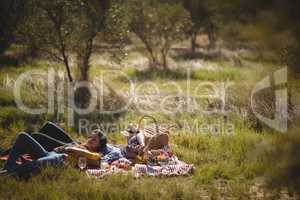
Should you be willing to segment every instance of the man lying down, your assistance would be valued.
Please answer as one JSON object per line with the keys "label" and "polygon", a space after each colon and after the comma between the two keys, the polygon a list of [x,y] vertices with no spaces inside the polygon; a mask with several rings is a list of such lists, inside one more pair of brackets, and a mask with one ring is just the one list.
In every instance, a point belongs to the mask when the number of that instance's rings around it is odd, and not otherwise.
{"label": "man lying down", "polygon": [[[38,133],[30,134],[23,132],[17,136],[11,148],[1,153],[2,158],[4,157],[6,161],[2,170],[0,170],[0,174],[5,175],[23,176],[40,171],[44,166],[62,167],[71,153],[73,155],[79,152],[74,152],[74,149],[81,150],[78,155],[85,156],[87,157],[88,165],[95,167],[99,167],[100,162],[109,164],[114,161],[126,155],[126,148],[119,148],[109,144],[107,144],[107,137],[99,130],[94,130],[90,135],[85,142],[81,143],[72,139],[69,135],[60,128],[51,122],[47,122],[40,130]],[[31,159],[21,163],[17,164],[21,155],[28,154]],[[77,147],[72,149],[71,147]]]}
{"label": "man lying down", "polygon": [[[111,164],[112,162],[121,158],[125,158],[131,160],[135,159],[139,155],[146,154],[154,145],[156,149],[168,144],[168,138],[161,137],[158,142],[153,140],[148,141],[143,131],[139,130],[131,124],[125,131],[128,136],[127,141],[127,145],[119,146],[107,144],[107,139],[104,133],[99,129],[92,131],[85,142],[81,143],[72,139],[68,134],[59,127],[53,123],[47,122],[40,130],[38,133],[31,134],[25,133],[20,133],[15,140],[12,148],[4,152],[1,156],[6,156],[6,161],[2,170],[0,170],[0,174],[20,176],[27,175],[39,171],[46,166],[60,167],[67,163],[75,159],[75,164],[79,157],[86,157],[88,168],[99,168],[101,162],[101,166],[106,166]],[[29,154],[32,159],[17,165],[17,160],[24,154]]]}

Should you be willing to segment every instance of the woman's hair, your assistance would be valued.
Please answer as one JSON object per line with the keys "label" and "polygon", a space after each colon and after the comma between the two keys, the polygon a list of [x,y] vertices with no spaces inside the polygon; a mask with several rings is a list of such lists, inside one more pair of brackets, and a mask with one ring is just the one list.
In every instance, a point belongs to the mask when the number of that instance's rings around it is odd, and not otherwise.
{"label": "woman's hair", "polygon": [[99,145],[97,151],[99,151],[104,148],[106,147],[107,143],[107,139],[105,135],[100,129],[95,129],[97,130],[93,130],[92,133],[92,134],[96,134],[99,138]]}

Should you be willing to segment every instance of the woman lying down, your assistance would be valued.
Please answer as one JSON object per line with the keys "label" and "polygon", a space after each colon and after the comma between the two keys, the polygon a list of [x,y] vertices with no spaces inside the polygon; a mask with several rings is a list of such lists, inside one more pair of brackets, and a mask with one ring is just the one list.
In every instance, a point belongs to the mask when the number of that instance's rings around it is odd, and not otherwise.
{"label": "woman lying down", "polygon": [[[75,152],[71,150],[81,149],[80,154],[88,154],[88,164],[99,167],[100,162],[109,164],[115,160],[126,156],[126,148],[120,148],[107,144],[107,140],[104,134],[99,130],[94,130],[84,143],[82,143],[75,141],[66,133],[60,128],[51,122],[47,122],[38,133],[31,134],[25,133],[20,133],[15,140],[12,148],[1,154],[8,156],[3,168],[0,172],[0,174],[22,176],[36,172],[46,166],[60,167],[64,165],[65,161],[69,156],[71,154]],[[19,157],[25,154],[29,154],[32,159],[21,164],[16,164]],[[71,147],[77,147],[75,148],[69,148]]]}

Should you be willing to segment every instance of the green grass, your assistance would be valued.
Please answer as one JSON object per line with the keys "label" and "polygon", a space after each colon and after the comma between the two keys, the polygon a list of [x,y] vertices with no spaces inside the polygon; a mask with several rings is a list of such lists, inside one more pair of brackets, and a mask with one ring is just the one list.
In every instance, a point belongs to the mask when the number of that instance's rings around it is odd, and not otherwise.
{"label": "green grass", "polygon": [[1,197],[7,199],[18,199],[22,196],[22,199],[52,199],[79,199],[83,200],[96,199],[102,199],[106,200],[115,199],[167,199],[201,199],[201,190],[205,189],[205,187],[197,186],[191,181],[189,177],[183,178],[160,179],[154,178],[146,178],[139,180],[135,179],[131,176],[121,176],[117,175],[111,176],[102,180],[95,180],[87,178],[84,174],[81,174],[77,171],[70,169],[57,170],[50,169],[46,170],[40,175],[34,177],[29,182],[12,180],[7,178],[1,178],[7,184],[1,184],[0,188],[1,192]]}
{"label": "green grass", "polygon": [[200,70],[196,71],[192,73],[192,78],[199,80],[208,81],[225,81],[230,80],[228,81],[236,80],[241,78],[241,74],[239,70],[238,69],[230,68],[224,68],[224,70],[222,71],[218,71]]}
{"label": "green grass", "polygon": [[218,81],[237,80],[241,79],[241,73],[239,69],[231,67],[225,67],[219,71],[215,71],[203,69],[199,70],[192,70],[189,75],[187,69],[158,69],[160,70],[154,69],[149,69],[141,71],[139,71],[133,68],[130,68],[126,69],[125,73],[131,78],[135,78],[140,81],[147,80],[159,79],[178,80],[186,79],[189,77],[190,79],[206,81]]}
{"label": "green grass", "polygon": [[48,169],[37,175],[27,181],[20,181],[10,178],[0,177],[1,182],[7,183],[0,186],[1,196],[7,199],[16,199],[21,196],[24,199],[127,199],[197,199],[206,194],[205,191],[211,196],[219,197],[242,197],[240,193],[236,194],[236,191],[228,191],[224,194],[221,194],[220,188],[214,185],[217,180],[227,180],[231,186],[238,188],[243,195],[247,193],[247,187],[253,178],[260,175],[260,163],[255,163],[255,167],[250,165],[258,160],[250,160],[248,153],[254,150],[256,143],[262,140],[262,136],[252,135],[242,135],[227,137],[212,137],[200,135],[183,135],[172,138],[172,143],[178,145],[173,149],[179,158],[196,165],[196,170],[194,174],[186,177],[172,178],[148,178],[136,179],[130,175],[126,176],[120,176],[118,175],[107,177],[102,180],[89,179],[83,174],[73,169],[68,168],[64,169]]}
{"label": "green grass", "polygon": [[[152,178],[148,177],[136,179],[131,175],[125,176],[113,175],[100,180],[90,179],[83,173],[71,168],[55,169],[50,168],[42,171],[42,173],[34,176],[28,180],[18,180],[7,177],[0,176],[0,200],[5,199],[17,200],[24,199],[36,200],[57,199],[78,199],[82,200],[101,199],[192,199],[249,199],[254,195],[250,187],[256,184],[256,179],[265,175],[267,161],[264,156],[264,144],[272,143],[275,137],[270,131],[265,128],[261,134],[245,126],[241,120],[230,116],[230,122],[234,124],[236,128],[233,135],[222,135],[206,134],[198,130],[185,130],[181,128],[175,129],[171,134],[171,143],[175,154],[182,160],[195,165],[196,169],[194,174],[185,177],[171,178]],[[0,86],[0,146],[8,148],[18,132],[23,131],[30,132],[42,125],[44,121],[56,119],[52,115],[38,115],[34,116],[26,114],[16,108],[11,91]],[[224,64],[222,71],[194,70],[191,74],[192,79],[190,85],[191,89],[196,88],[201,81],[214,81],[241,80],[258,72],[233,67]],[[185,91],[187,90],[186,75],[182,70],[154,70],[140,71],[127,68],[123,70],[130,78],[136,78],[138,83],[142,83],[147,80],[151,80],[162,87],[166,80],[175,81]],[[216,123],[223,119],[221,115],[205,116],[199,112],[191,113],[186,111],[173,115],[168,115],[156,112],[152,115],[161,123],[181,125],[185,121],[191,125],[195,122],[211,124]],[[18,68],[1,68],[0,80],[4,79],[3,75],[8,74],[13,77],[29,69],[46,69],[47,64],[40,63],[37,67],[28,65]],[[137,122],[143,114],[138,112],[134,109],[130,109],[120,117],[108,120],[119,123],[123,120],[127,122]],[[40,102],[29,89],[24,88],[24,97],[30,105],[36,105]],[[116,132],[108,135],[110,142],[125,143],[125,138],[120,134]],[[110,81],[117,88],[126,88],[120,76]],[[94,67],[91,72],[93,77],[99,75],[101,71]],[[92,122],[99,122],[102,118],[97,117],[96,113],[92,113]],[[171,88],[162,88],[162,92],[175,92]],[[219,182],[225,182],[225,191],[219,186]],[[70,127],[63,127],[67,130],[73,132],[72,136],[77,137]],[[267,188],[262,188],[267,192]],[[274,195],[279,193],[274,191]]]}
{"label": "green grass", "polygon": [[2,88],[0,88],[0,94],[1,92],[0,101],[0,105],[4,107],[5,106],[15,106],[15,103],[13,95],[11,92],[9,92],[6,90]]}
{"label": "green grass", "polygon": [[187,77],[186,71],[182,70],[162,69],[156,69],[152,68],[140,71],[136,69],[132,68],[129,68],[125,70],[125,72],[130,78],[135,79],[142,81],[144,80],[163,79],[173,79],[171,80],[186,79]]}

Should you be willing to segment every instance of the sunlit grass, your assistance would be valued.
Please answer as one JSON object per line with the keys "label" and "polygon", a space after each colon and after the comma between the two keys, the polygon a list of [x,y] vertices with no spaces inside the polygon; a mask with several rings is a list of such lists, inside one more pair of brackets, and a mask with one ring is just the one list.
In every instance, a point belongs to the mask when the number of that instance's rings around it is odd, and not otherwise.
{"label": "sunlit grass", "polygon": [[[115,175],[99,180],[90,179],[83,173],[71,168],[57,169],[50,168],[26,181],[0,176],[0,183],[0,199],[31,199],[35,200],[46,199],[128,199],[196,199],[227,199],[231,198],[242,199],[251,197],[250,188],[253,184],[255,178],[263,176],[266,164],[266,160],[262,157],[265,145],[272,142],[276,136],[272,135],[271,131],[263,129],[263,133],[257,133],[252,129],[248,128],[238,117],[229,115],[228,123],[234,124],[235,128],[232,134],[222,134],[208,133],[200,129],[195,129],[195,123],[212,125],[224,122],[224,114],[205,115],[201,112],[204,107],[194,112],[186,110],[171,114],[164,114],[159,110],[151,113],[161,125],[175,125],[171,132],[170,144],[178,158],[188,163],[193,163],[196,167],[194,174],[186,177],[172,178],[153,178],[147,177],[140,179],[136,179],[131,175],[125,176]],[[245,81],[254,82],[259,79],[258,75],[263,76],[256,68],[250,69],[239,68],[220,62],[220,71],[212,71],[201,69],[191,71],[191,79],[187,80],[184,70],[160,70],[139,71],[133,68],[127,68],[120,70],[134,80],[138,87],[148,81],[157,85],[162,93],[181,95],[188,95],[190,90],[192,96],[197,96],[196,91],[201,93],[206,91],[206,87],[195,90],[204,82],[220,83],[228,81]],[[0,146],[7,149],[15,137],[20,131],[32,132],[46,121],[56,119],[53,115],[28,115],[16,108],[11,90],[1,86],[0,105]],[[7,74],[15,78],[21,73],[31,69],[39,69],[46,70],[48,65],[42,63],[37,66],[28,65],[18,68],[4,68],[0,70],[1,74],[0,81]],[[143,114],[131,106],[128,111],[119,117],[109,120],[118,124],[131,122],[138,123]],[[117,91],[129,91],[129,86],[119,74],[106,80],[109,85]],[[126,138],[117,131],[108,134],[109,143],[125,144]],[[24,98],[32,105],[36,105],[40,102],[36,95],[28,88],[24,88]],[[108,68],[104,66],[92,66],[90,76],[92,80]],[[74,130],[65,124],[65,128],[76,139],[83,140],[85,136],[78,136]],[[97,113],[92,113],[90,119],[92,123],[103,123],[102,118],[97,116]],[[226,192],[222,191],[215,183],[221,180],[227,181]],[[166,84],[174,82],[178,87]],[[63,116],[61,120],[66,121],[67,116]],[[59,69],[65,70],[60,64]]]}

